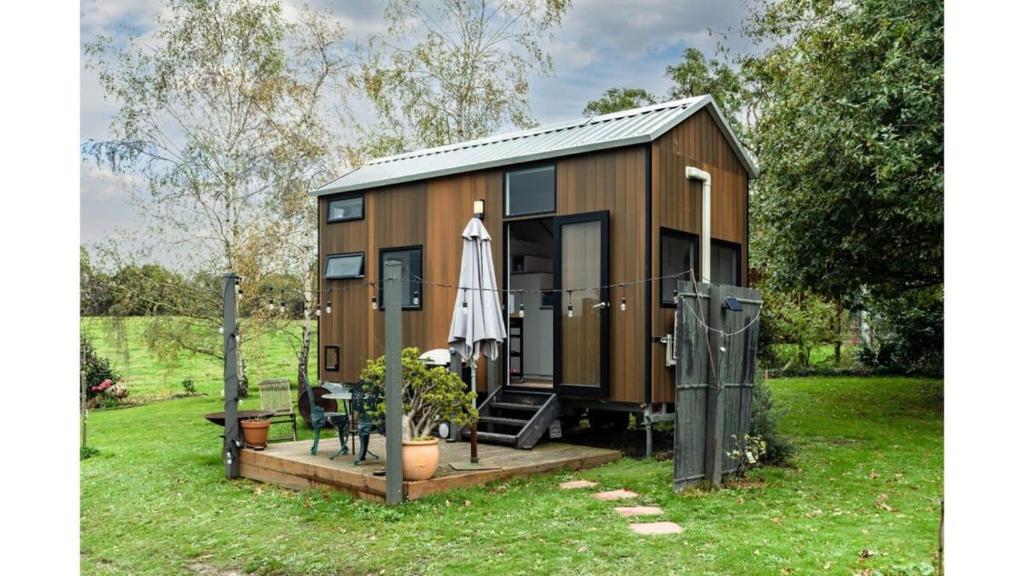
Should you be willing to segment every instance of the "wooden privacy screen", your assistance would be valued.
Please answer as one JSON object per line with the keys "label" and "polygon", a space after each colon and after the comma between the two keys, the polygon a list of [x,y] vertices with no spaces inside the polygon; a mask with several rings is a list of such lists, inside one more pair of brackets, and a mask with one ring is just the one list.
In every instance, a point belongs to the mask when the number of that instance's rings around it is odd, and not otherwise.
{"label": "wooden privacy screen", "polygon": [[[678,491],[705,481],[714,486],[720,485],[722,475],[736,471],[745,452],[745,437],[749,433],[753,383],[755,375],[761,294],[755,289],[679,280],[678,287],[680,300],[675,317],[675,378],[676,386],[674,468],[674,489]],[[741,310],[730,310],[725,307],[725,299],[735,299],[731,304]]]}

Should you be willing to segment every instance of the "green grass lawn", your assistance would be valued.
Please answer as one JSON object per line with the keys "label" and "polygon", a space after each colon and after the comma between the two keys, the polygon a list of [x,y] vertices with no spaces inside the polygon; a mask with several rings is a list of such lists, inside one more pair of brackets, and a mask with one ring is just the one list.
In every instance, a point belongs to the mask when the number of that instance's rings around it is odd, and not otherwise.
{"label": "green grass lawn", "polygon": [[[220,398],[197,397],[91,414],[89,439],[102,453],[81,463],[81,565],[85,574],[217,574],[231,570],[268,574],[548,574],[848,574],[860,570],[929,565],[936,551],[943,476],[942,381],[898,378],[801,378],[772,380],[777,403],[788,408],[783,430],[793,435],[801,450],[792,468],[755,469],[742,484],[714,492],[672,493],[672,462],[624,460],[579,473],[555,473],[437,495],[393,509],[325,491],[294,492],[245,480],[226,481],[219,457],[219,429],[204,421],[201,414],[220,409]],[[596,501],[585,492],[559,491],[557,483],[569,478],[595,479],[603,489],[628,488],[641,493],[641,503],[662,506],[668,519],[683,525],[683,534],[657,537],[634,536],[609,503]]]}
{"label": "green grass lawn", "polygon": [[[104,317],[81,317],[81,331],[94,343],[97,353],[109,359],[113,367],[123,378],[132,399],[144,401],[169,398],[184,392],[181,382],[186,376],[193,379],[199,392],[219,397],[219,392],[223,384],[223,364],[219,359],[206,355],[183,353],[174,361],[159,358],[145,346],[143,335],[150,317],[131,317],[120,319]],[[300,333],[300,323],[296,320],[288,326],[287,330],[243,341],[251,386],[266,378],[288,378],[295,386],[297,367],[297,338]],[[314,330],[309,367],[311,376],[315,381],[316,355],[316,335]]]}

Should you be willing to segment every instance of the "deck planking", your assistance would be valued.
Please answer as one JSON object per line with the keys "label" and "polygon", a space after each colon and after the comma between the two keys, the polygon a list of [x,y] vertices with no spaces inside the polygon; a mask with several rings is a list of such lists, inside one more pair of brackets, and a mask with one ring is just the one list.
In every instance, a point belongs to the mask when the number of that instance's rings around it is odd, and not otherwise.
{"label": "deck planking", "polygon": [[[329,488],[344,491],[364,499],[383,501],[385,493],[385,477],[373,475],[373,471],[385,468],[385,439],[378,435],[372,435],[369,451],[381,455],[379,460],[369,456],[363,465],[354,465],[352,454],[329,459],[338,449],[336,438],[322,440],[319,454],[315,456],[309,454],[311,440],[271,444],[262,451],[243,449],[240,457],[241,475],[247,478],[292,489]],[[468,464],[470,445],[466,442],[441,442],[441,461],[437,473],[429,480],[403,483],[404,498],[411,500],[456,488],[480,485],[499,480],[562,469],[581,469],[599,466],[621,457],[621,452],[617,450],[550,442],[541,443],[531,450],[517,450],[510,447],[480,444],[478,452],[481,465],[498,468],[454,471],[449,464],[454,462]]]}

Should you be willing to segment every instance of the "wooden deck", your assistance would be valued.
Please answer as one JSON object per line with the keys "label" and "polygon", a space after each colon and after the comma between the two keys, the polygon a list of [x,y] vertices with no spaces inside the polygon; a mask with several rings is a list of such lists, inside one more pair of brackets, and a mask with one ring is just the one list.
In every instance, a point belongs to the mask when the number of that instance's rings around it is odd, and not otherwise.
{"label": "wooden deck", "polygon": [[[363,465],[353,465],[354,456],[350,454],[329,459],[338,449],[337,438],[322,439],[318,456],[310,456],[311,440],[271,444],[263,451],[245,449],[241,451],[240,468],[242,477],[295,489],[326,487],[346,491],[362,498],[382,501],[385,494],[385,477],[373,475],[374,470],[384,470],[385,438],[373,434],[369,450],[381,456],[379,460],[369,456]],[[460,487],[479,485],[498,480],[561,469],[581,469],[595,467],[618,459],[622,453],[617,450],[549,442],[543,442],[531,450],[518,450],[507,447],[479,444],[480,465],[494,469],[454,470],[451,463],[469,465],[469,442],[448,443],[441,441],[441,464],[434,477],[429,480],[403,483],[404,497],[409,500]]]}

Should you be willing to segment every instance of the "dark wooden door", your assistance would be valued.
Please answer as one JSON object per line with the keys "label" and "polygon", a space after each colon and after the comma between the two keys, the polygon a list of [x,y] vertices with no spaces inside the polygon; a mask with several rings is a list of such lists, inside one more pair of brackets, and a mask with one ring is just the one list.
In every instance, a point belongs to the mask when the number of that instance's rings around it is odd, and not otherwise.
{"label": "dark wooden door", "polygon": [[556,294],[553,318],[554,326],[554,387],[556,392],[572,396],[605,397],[609,392],[609,313],[610,307],[608,291],[608,233],[609,219],[607,210],[554,218],[554,287],[561,291]]}

